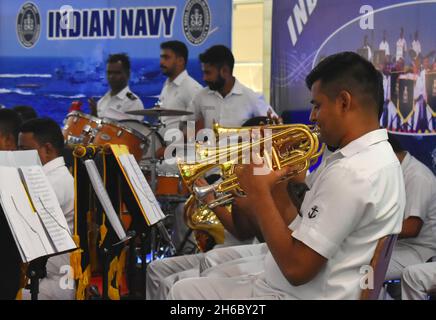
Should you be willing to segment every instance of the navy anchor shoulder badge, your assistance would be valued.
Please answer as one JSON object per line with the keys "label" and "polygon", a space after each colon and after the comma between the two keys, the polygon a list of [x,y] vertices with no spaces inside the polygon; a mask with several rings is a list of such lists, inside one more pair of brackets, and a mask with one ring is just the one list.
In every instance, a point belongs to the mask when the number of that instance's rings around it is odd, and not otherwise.
{"label": "navy anchor shoulder badge", "polygon": [[128,98],[133,101],[137,100],[137,97],[131,92],[127,92],[126,94],[127,98]]}
{"label": "navy anchor shoulder badge", "polygon": [[184,34],[187,40],[191,43],[195,45],[199,45],[206,40],[209,34],[211,23],[211,17],[210,10],[208,4],[206,0],[188,0],[185,6],[182,21]]}
{"label": "navy anchor shoulder badge", "polygon": [[39,11],[36,5],[30,2],[28,2],[21,6],[21,7],[17,17],[17,23],[16,27],[18,39],[22,46],[26,48],[30,48],[34,46],[38,40],[40,35],[41,27],[41,20],[40,16]]}
{"label": "navy anchor shoulder badge", "polygon": [[308,217],[309,219],[313,219],[318,216],[319,212],[318,206],[316,205],[312,207],[308,213]]}

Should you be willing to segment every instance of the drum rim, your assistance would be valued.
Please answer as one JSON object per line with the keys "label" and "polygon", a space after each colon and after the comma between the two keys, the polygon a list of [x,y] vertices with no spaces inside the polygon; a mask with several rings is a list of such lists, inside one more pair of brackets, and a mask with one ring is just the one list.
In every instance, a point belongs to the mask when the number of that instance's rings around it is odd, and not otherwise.
{"label": "drum rim", "polygon": [[[150,127],[153,125],[149,122],[144,120],[145,121],[136,120],[138,119],[124,119],[118,121],[122,123],[129,122],[141,123],[146,127]],[[164,139],[160,133],[156,130],[155,133],[157,137],[157,138],[162,146],[166,146],[166,143]],[[154,131],[152,131],[149,132],[147,136],[152,132]],[[136,129],[132,128],[132,129],[137,131]],[[151,130],[150,128],[149,130]]]}
{"label": "drum rim", "polygon": [[93,120],[93,121],[98,123],[102,121],[102,119],[76,110],[77,111],[71,111],[71,112],[67,114],[66,118],[72,117],[73,116],[77,116],[85,118],[89,120]]}
{"label": "drum rim", "polygon": [[102,118],[101,121],[101,125],[107,124],[117,126],[115,127],[119,127],[124,130],[132,134],[138,138],[142,141],[146,141],[147,139],[148,138],[138,131],[123,124],[118,121],[110,119],[111,118]]}

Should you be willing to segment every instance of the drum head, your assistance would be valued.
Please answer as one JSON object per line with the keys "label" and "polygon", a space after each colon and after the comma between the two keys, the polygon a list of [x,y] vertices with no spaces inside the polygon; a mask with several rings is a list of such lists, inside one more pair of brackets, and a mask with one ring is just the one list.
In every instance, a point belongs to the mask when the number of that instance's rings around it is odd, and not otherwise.
{"label": "drum head", "polygon": [[66,117],[67,118],[75,116],[84,118],[92,121],[95,122],[99,123],[101,120],[100,118],[87,114],[84,113],[79,111],[73,111],[69,113],[68,113]]}

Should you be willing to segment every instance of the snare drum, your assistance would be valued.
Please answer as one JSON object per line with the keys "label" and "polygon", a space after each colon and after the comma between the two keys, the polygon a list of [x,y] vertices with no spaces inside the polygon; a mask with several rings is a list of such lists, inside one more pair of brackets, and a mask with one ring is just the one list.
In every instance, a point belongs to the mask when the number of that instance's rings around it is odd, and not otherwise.
{"label": "snare drum", "polygon": [[146,137],[136,130],[116,121],[104,118],[101,123],[93,141],[94,145],[118,144],[122,144],[127,146],[131,154],[133,154],[136,160],[140,161],[142,157],[147,144]]}
{"label": "snare drum", "polygon": [[73,111],[67,115],[64,121],[63,134],[66,144],[86,144],[91,143],[95,136],[96,131],[102,120],[99,118],[83,113],[79,111]]}

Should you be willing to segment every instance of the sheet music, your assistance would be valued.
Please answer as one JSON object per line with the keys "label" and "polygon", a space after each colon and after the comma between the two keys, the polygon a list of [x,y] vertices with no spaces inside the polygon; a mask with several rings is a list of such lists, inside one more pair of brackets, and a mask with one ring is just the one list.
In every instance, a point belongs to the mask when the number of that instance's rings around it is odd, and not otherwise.
{"label": "sheet music", "polygon": [[5,216],[15,240],[23,262],[29,262],[39,257],[55,253],[42,225],[41,224],[38,216],[33,210],[17,169],[12,167],[0,167],[0,202],[4,212]]}
{"label": "sheet music", "polygon": [[132,154],[126,154],[124,155],[120,155],[119,159],[127,175],[130,180],[132,185],[144,211],[144,213],[149,221],[150,225],[153,225],[165,218],[165,216],[161,209],[159,204],[151,189],[140,168],[138,164]]}
{"label": "sheet music", "polygon": [[57,200],[56,195],[43,171],[42,167],[36,166],[31,166],[27,167],[20,167],[19,170],[21,171],[28,193],[46,231],[53,247],[54,252],[62,252],[76,248],[75,244],[71,236],[71,232],[68,227],[67,221]]}
{"label": "sheet music", "polygon": [[38,166],[42,166],[40,161],[39,156],[36,150],[26,150],[22,151],[0,151],[0,166],[8,166],[12,167],[27,166],[37,165]]}
{"label": "sheet music", "polygon": [[93,160],[85,160],[84,163],[91,181],[94,190],[99,200],[102,205],[106,215],[110,223],[120,240],[124,239],[127,237],[126,233],[112,204],[105,188],[102,180],[95,163]]}

